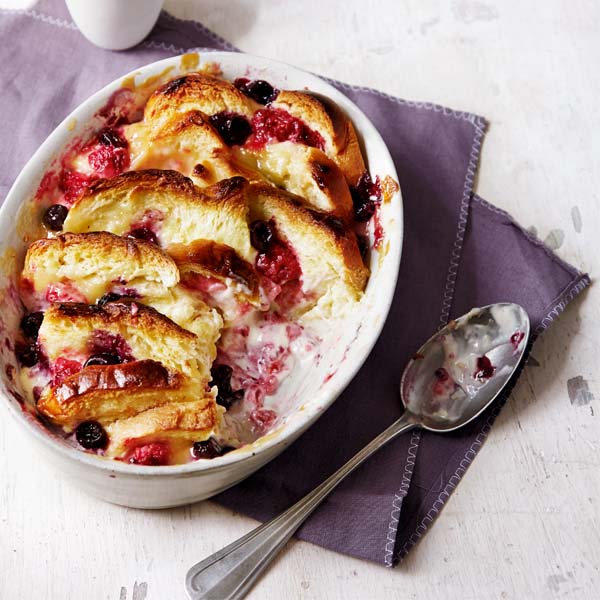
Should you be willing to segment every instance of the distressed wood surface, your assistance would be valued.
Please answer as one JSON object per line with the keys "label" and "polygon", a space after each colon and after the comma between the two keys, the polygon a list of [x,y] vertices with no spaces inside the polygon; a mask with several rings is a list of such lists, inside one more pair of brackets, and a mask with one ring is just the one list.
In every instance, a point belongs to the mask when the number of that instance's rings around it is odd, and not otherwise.
{"label": "distressed wood surface", "polygon": [[[597,233],[600,226],[600,113],[599,106],[600,6],[595,2],[455,0],[444,4],[433,0],[328,3],[321,0],[291,1],[247,0],[167,0],[166,9],[180,17],[197,19],[244,50],[277,59],[348,82],[371,86],[409,99],[426,100],[485,115],[492,123],[485,143],[477,191],[515,215],[524,226],[532,228],[564,258],[595,275],[600,265]],[[431,531],[398,569],[388,569],[339,555],[303,542],[292,542],[252,592],[250,598],[354,599],[377,598],[597,598],[600,584],[600,443],[597,366],[600,335],[599,291],[592,286],[542,338],[534,349],[535,366],[529,365],[480,454]],[[9,600],[34,598],[135,600],[184,598],[183,579],[188,566],[254,527],[255,522],[207,502],[180,509],[148,512],[111,506],[83,495],[46,469],[10,421],[0,420],[0,598]],[[26,7],[28,0],[0,0],[1,7]]]}

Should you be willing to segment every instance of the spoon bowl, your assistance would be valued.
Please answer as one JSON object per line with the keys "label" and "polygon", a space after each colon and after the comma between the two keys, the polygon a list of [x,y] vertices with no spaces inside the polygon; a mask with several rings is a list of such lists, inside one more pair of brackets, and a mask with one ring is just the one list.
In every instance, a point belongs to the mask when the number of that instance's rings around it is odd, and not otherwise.
{"label": "spoon bowl", "polygon": [[440,433],[452,431],[463,426],[481,414],[504,388],[523,358],[530,332],[530,323],[526,312],[521,306],[511,303],[499,303],[473,309],[461,317],[451,322],[429,339],[413,356],[405,368],[400,385],[400,395],[406,410],[405,416],[427,430]]}
{"label": "spoon bowl", "polygon": [[525,310],[517,304],[501,303],[474,309],[459,319],[452,321],[424,344],[408,363],[401,378],[400,391],[405,408],[403,415],[316,488],[283,513],[260,526],[226,547],[193,566],[186,575],[186,590],[191,600],[230,599],[243,598],[261,573],[283,547],[301,524],[343,479],[386,443],[408,430],[419,427],[438,433],[449,432],[464,426],[484,411],[507,385],[523,358],[530,332],[530,322]]}

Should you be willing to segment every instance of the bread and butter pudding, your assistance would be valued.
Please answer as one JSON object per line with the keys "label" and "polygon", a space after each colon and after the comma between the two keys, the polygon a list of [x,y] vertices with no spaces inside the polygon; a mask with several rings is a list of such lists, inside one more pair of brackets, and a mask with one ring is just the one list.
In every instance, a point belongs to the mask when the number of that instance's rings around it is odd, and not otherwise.
{"label": "bread and butter pudding", "polygon": [[264,80],[238,79],[233,82],[200,71],[174,78],[155,89],[142,106],[112,101],[102,115],[102,125],[84,139],[75,140],[49,168],[34,199],[42,234],[27,249],[20,280],[20,294],[25,310],[16,347],[22,385],[39,414],[81,448],[106,457],[141,465],[167,465],[214,457],[258,439],[280,423],[282,415],[273,399],[298,361],[318,361],[323,329],[357,309],[368,279],[366,223],[373,219],[375,246],[384,240],[377,218],[380,203],[393,194],[397,185],[389,178],[381,182],[367,172],[353,124],[330,100],[302,91],[277,90]]}

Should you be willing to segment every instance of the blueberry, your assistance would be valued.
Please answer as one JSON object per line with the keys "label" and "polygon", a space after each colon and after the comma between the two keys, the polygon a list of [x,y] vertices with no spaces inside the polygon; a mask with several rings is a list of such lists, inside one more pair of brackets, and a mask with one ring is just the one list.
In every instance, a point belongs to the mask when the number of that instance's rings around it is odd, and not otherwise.
{"label": "blueberry", "polygon": [[375,202],[374,202],[359,191],[354,189],[351,189],[354,211],[354,217],[357,222],[364,222],[369,221],[375,212],[376,206]]}
{"label": "blueberry", "polygon": [[20,327],[24,334],[27,339],[34,341],[37,339],[39,330],[45,314],[41,311],[37,311],[24,316],[20,322]]}
{"label": "blueberry", "polygon": [[274,238],[274,232],[272,227],[265,221],[258,220],[251,223],[250,227],[251,237],[251,242],[252,246],[261,252],[266,252],[270,246]]}
{"label": "blueberry", "polygon": [[449,377],[448,373],[445,368],[441,367],[443,368],[438,368],[434,373],[435,377],[440,380],[444,381],[450,378]]}
{"label": "blueberry", "polygon": [[223,140],[229,146],[242,145],[252,133],[252,128],[249,122],[244,116],[229,112],[222,112],[212,115],[209,119],[212,125],[217,129]]}
{"label": "blueberry", "polygon": [[123,297],[122,295],[117,293],[111,292],[105,294],[96,301],[99,306],[103,306],[108,303],[111,302],[118,300]]}
{"label": "blueberry", "polygon": [[234,403],[243,399],[244,395],[244,389],[232,390],[231,384],[232,368],[229,366],[224,364],[214,365],[211,371],[212,381],[208,384],[211,386],[217,386],[218,390],[216,401],[217,403],[227,409],[229,409]]}
{"label": "blueberry", "polygon": [[147,241],[156,245],[158,245],[158,240],[154,232],[148,228],[144,227],[140,227],[132,230],[128,233],[126,237],[134,239],[143,240]]}
{"label": "blueberry", "polygon": [[85,367],[96,365],[112,365],[121,364],[122,362],[121,358],[117,355],[112,353],[104,352],[106,353],[101,353],[95,354],[89,357],[84,364],[84,368]]}
{"label": "blueberry", "polygon": [[269,82],[262,80],[258,80],[250,81],[243,78],[235,80],[234,85],[243,93],[257,102],[257,103],[265,105],[275,100],[279,92]]}
{"label": "blueberry", "polygon": [[351,187],[351,192],[354,208],[355,220],[359,222],[368,222],[375,212],[377,205],[381,203],[382,199],[382,194],[381,185],[378,177],[376,177],[374,182],[369,173],[365,171],[359,178],[355,187]]}
{"label": "blueberry", "polygon": [[45,227],[52,231],[61,231],[65,220],[69,211],[66,206],[59,204],[53,204],[45,210],[42,220]]}
{"label": "blueberry", "polygon": [[98,135],[98,141],[101,145],[105,146],[120,147],[127,147],[127,142],[121,138],[119,134],[115,131],[111,129],[103,129]]}
{"label": "blueberry", "polygon": [[80,423],[76,429],[75,435],[78,442],[84,449],[102,449],[106,448],[108,441],[108,437],[104,429],[101,424],[95,421],[85,421]]}
{"label": "blueberry", "polygon": [[39,362],[39,351],[36,343],[27,344],[19,343],[19,341],[16,345],[15,352],[17,358],[22,366],[28,367],[32,367]]}
{"label": "blueberry", "polygon": [[211,459],[220,456],[224,453],[223,447],[213,438],[209,438],[208,440],[194,443],[191,450],[192,456],[196,459]]}

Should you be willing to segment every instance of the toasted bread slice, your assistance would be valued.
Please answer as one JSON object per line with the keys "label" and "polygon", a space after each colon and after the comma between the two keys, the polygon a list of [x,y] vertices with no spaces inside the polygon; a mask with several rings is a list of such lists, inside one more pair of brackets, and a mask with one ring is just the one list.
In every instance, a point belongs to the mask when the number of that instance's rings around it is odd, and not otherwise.
{"label": "toasted bread slice", "polygon": [[223,409],[216,404],[213,395],[207,395],[193,402],[173,402],[144,411],[133,417],[118,420],[107,427],[107,432],[109,436],[108,456],[121,456],[138,446],[155,441],[168,442],[171,449],[175,448],[178,441],[185,441],[189,453],[189,442],[193,442],[206,440],[217,428]]}
{"label": "toasted bread slice", "polygon": [[144,121],[127,126],[125,134],[130,143],[131,169],[173,169],[189,177],[200,187],[211,185],[221,180],[237,176],[242,176],[252,181],[259,181],[265,179],[261,174],[245,165],[233,154],[212,125],[206,115],[199,111],[192,111],[182,114],[176,113],[159,128],[153,124],[147,125]]}
{"label": "toasted bread slice", "polygon": [[169,247],[168,252],[175,260],[181,273],[181,283],[179,287],[185,288],[189,294],[198,296],[209,305],[220,311],[226,324],[230,324],[252,307],[264,310],[268,307],[268,303],[261,290],[258,276],[253,266],[238,255],[232,247],[207,240],[198,240],[188,245],[177,244]]}
{"label": "toasted bread slice", "polygon": [[[362,261],[354,233],[344,228],[342,223],[325,214],[307,210],[297,199],[283,191],[264,184],[254,184],[248,187],[251,206],[250,218],[274,222],[277,230],[277,235],[290,245],[296,255],[302,271],[302,289],[308,301],[312,299],[313,309],[304,318],[320,317],[325,318],[342,315],[361,298],[369,274]],[[311,306],[305,304],[302,308],[305,310]]]}
{"label": "toasted bread slice", "polygon": [[216,344],[223,326],[223,319],[219,311],[211,307],[196,294],[188,290],[184,284],[179,284],[157,296],[147,296],[142,299],[144,303],[166,316],[180,326],[193,333],[208,344]]}
{"label": "toasted bread slice", "polygon": [[201,191],[186,177],[175,171],[145,170],[124,173],[112,179],[95,181],[70,210],[63,227],[64,231],[83,232],[101,229],[120,235],[124,234],[140,226],[152,229],[161,246],[165,247],[178,243],[187,244],[200,239],[208,239],[231,246],[245,259],[252,263],[256,251],[251,247],[247,219],[248,207],[245,192],[247,181],[240,177],[225,180]]}
{"label": "toasted bread slice", "polygon": [[268,144],[261,150],[247,154],[255,158],[258,169],[268,177],[270,181],[289,192],[302,198],[305,205],[320,211],[332,213],[348,223],[352,217],[352,200],[349,187],[340,168],[321,151],[317,148],[291,142]]}
{"label": "toasted bread slice", "polygon": [[181,374],[193,380],[208,383],[210,376],[209,368],[217,354],[212,340],[201,339],[188,330],[184,329],[154,309],[133,301],[117,301],[100,306],[75,303],[63,303],[53,304],[46,310],[38,337],[40,348],[52,366],[57,359],[66,357],[82,364],[92,355],[105,352],[118,354],[122,360],[141,360],[148,359],[160,362],[171,372]]}
{"label": "toasted bread slice", "polygon": [[282,90],[270,106],[286,110],[293,116],[302,120],[312,129],[320,134],[325,142],[325,152],[339,167],[344,174],[349,185],[355,186],[366,168],[362,155],[359,142],[353,124],[337,105],[323,96],[299,91]]}
{"label": "toasted bread slice", "polygon": [[67,284],[88,302],[93,303],[109,291],[126,290],[138,296],[159,295],[166,289],[175,286],[179,280],[179,272],[173,260],[155,245],[142,240],[126,239],[107,232],[91,232],[79,234],[66,233],[54,238],[41,239],[29,245],[22,274],[23,289],[32,292],[23,298],[29,309],[37,309],[53,300],[52,292]]}
{"label": "toasted bread slice", "polygon": [[259,106],[241,92],[229,81],[203,73],[191,73],[175,79],[162,86],[152,94],[145,106],[144,115],[145,123],[154,127],[159,128],[176,113],[185,113],[191,111],[200,111],[208,116],[223,112],[233,112],[251,118],[254,112]]}
{"label": "toasted bread slice", "polygon": [[142,360],[122,364],[101,366],[89,366],[74,374],[67,377],[59,384],[46,390],[38,401],[38,410],[55,423],[70,431],[79,423],[86,420],[94,420],[104,424],[120,419],[136,415],[140,412],[167,402],[195,400],[203,391],[202,387],[178,373],[169,372],[161,363],[151,360]]}

